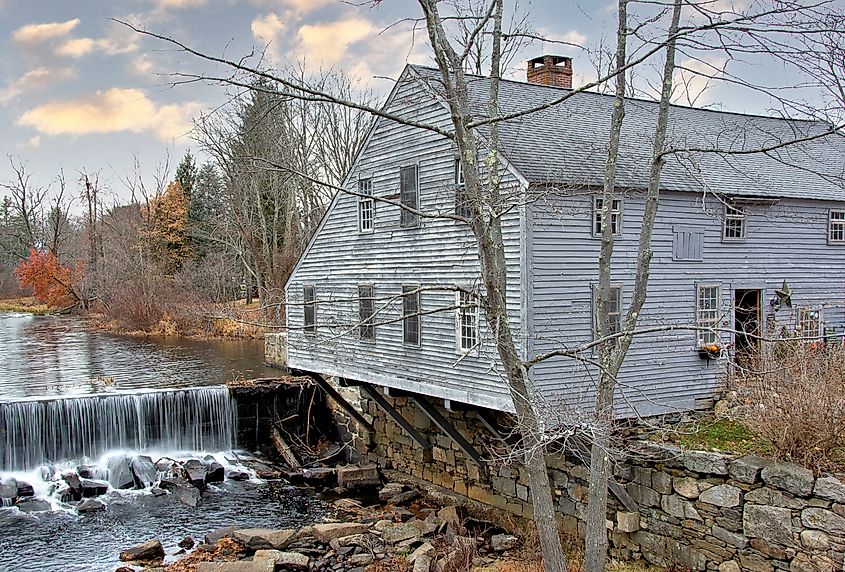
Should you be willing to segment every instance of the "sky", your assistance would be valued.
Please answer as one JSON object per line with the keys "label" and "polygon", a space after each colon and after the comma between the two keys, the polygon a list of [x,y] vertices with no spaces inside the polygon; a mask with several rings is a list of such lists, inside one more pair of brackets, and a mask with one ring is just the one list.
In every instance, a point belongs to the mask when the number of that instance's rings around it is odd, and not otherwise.
{"label": "sky", "polygon": [[[414,0],[384,0],[375,7],[348,0],[82,0],[69,2],[50,0],[0,0],[0,158],[0,183],[12,177],[8,157],[25,162],[36,184],[47,185],[62,168],[69,182],[75,180],[80,170],[100,171],[103,182],[118,198],[128,196],[122,181],[131,174],[136,160],[147,178],[169,153],[173,167],[188,148],[197,151],[197,144],[190,139],[192,119],[226,102],[227,92],[222,86],[197,84],[172,85],[171,72],[201,70],[203,63],[159,41],[138,34],[112,19],[125,20],[150,31],[173,37],[199,50],[236,59],[252,52],[263,52],[269,64],[281,66],[299,60],[312,70],[317,67],[341,69],[358,77],[378,94],[386,93],[406,62],[431,64],[426,36],[405,19],[419,16],[419,7]],[[587,46],[611,37],[615,20],[613,4],[606,1],[522,0],[521,13],[530,13],[534,28],[545,37]],[[539,41],[525,51],[524,58],[551,52],[574,56],[575,84],[590,74],[578,48]],[[514,62],[511,77],[524,78],[524,59]]]}

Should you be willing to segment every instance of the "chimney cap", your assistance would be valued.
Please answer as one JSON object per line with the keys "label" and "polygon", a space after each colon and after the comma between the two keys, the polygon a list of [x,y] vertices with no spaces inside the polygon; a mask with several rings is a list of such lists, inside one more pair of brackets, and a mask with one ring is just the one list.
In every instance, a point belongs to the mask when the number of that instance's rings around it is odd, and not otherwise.
{"label": "chimney cap", "polygon": [[557,55],[548,54],[540,56],[528,60],[528,63],[533,66],[533,65],[540,64],[548,65],[550,64],[554,65],[558,65],[562,63],[567,63],[572,61],[572,57]]}

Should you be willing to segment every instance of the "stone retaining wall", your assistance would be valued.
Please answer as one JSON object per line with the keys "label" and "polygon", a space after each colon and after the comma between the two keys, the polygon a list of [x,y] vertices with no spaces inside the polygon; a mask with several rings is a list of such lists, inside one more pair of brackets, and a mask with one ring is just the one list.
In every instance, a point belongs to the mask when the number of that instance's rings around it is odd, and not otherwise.
{"label": "stone retaining wall", "polygon": [[272,367],[276,367],[283,368],[287,367],[287,333],[283,332],[279,333],[264,333],[264,360],[266,364]]}
{"label": "stone retaining wall", "polygon": [[[845,484],[834,477],[815,478],[809,470],[790,463],[775,463],[753,456],[736,458],[709,452],[686,452],[670,445],[641,443],[629,461],[618,466],[617,478],[640,506],[639,514],[624,511],[611,495],[608,522],[612,557],[620,559],[645,559],[659,566],[677,566],[691,570],[718,570],[722,572],[829,571],[845,569]],[[467,460],[455,443],[434,426],[414,404],[405,398],[386,399],[433,444],[429,455],[424,451],[369,399],[355,396],[363,411],[373,418],[372,451],[358,451],[368,459],[451,490],[459,494],[527,518],[533,516],[526,471],[516,463],[499,456],[496,461],[480,467]],[[546,456],[562,530],[574,536],[583,536],[588,490],[588,469],[579,461],[559,453]],[[506,453],[473,412],[454,412],[438,409],[487,458]],[[360,428],[355,432],[359,446],[369,439],[360,437]]]}

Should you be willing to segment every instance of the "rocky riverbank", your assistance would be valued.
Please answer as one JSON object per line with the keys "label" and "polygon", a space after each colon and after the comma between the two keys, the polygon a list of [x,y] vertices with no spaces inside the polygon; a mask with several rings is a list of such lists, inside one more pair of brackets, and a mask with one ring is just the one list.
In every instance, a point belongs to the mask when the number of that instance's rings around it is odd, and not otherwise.
{"label": "rocky riverbank", "polygon": [[[185,539],[180,560],[164,565],[165,553],[156,540],[125,550],[120,558],[130,564],[115,572],[142,570],[162,572],[267,572],[294,570],[313,572],[445,572],[469,569],[474,566],[489,566],[516,558],[523,549],[522,540],[492,522],[470,517],[462,508],[450,505],[442,506],[425,497],[421,491],[404,484],[390,482],[375,491],[369,488],[372,483],[365,477],[372,474],[368,468],[350,470],[346,481],[342,468],[338,476],[346,491],[358,491],[358,498],[344,497],[333,501],[334,511],[326,521],[297,529],[245,529],[225,528],[211,532],[199,543]],[[368,492],[375,501],[377,491],[378,502],[368,504],[362,500]]]}

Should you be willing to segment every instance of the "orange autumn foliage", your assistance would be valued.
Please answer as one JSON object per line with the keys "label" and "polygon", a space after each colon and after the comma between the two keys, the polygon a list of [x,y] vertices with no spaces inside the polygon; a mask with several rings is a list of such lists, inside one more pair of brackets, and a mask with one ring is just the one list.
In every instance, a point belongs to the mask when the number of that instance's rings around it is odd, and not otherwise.
{"label": "orange autumn foliage", "polygon": [[15,270],[15,274],[22,287],[31,289],[35,298],[51,307],[66,307],[75,303],[78,299],[73,290],[75,278],[75,273],[71,268],[61,265],[53,252],[43,251],[32,248],[27,258],[19,263]]}

